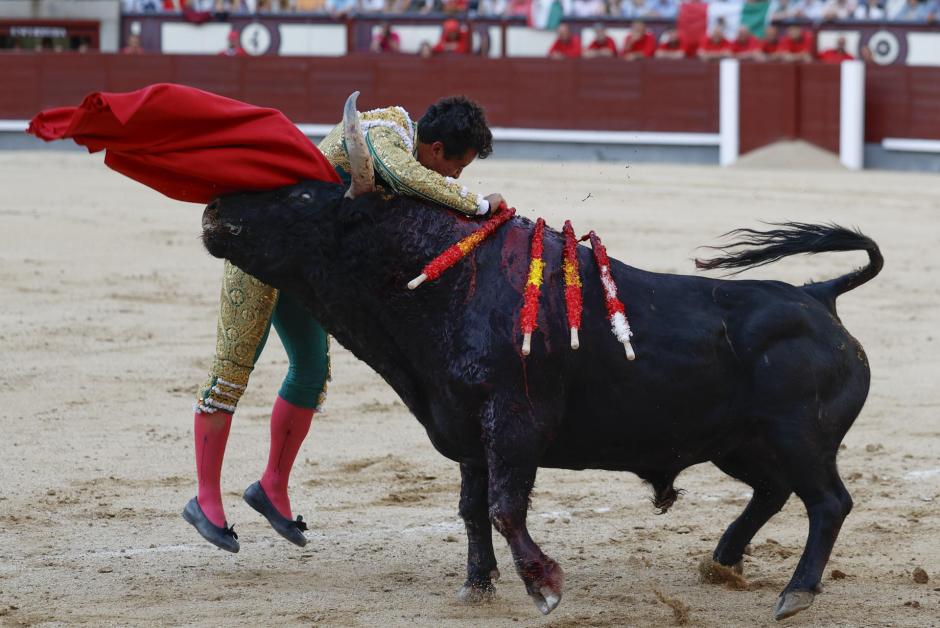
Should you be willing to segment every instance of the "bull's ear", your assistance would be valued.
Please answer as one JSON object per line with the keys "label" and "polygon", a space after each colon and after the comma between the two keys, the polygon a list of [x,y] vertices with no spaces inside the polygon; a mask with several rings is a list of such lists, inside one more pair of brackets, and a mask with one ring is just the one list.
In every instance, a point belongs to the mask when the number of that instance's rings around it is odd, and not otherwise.
{"label": "bull's ear", "polygon": [[344,109],[343,122],[344,136],[351,169],[351,185],[345,196],[355,198],[365,193],[374,191],[375,187],[374,170],[374,165],[363,135],[356,106],[356,102],[359,92],[352,93],[347,100]]}

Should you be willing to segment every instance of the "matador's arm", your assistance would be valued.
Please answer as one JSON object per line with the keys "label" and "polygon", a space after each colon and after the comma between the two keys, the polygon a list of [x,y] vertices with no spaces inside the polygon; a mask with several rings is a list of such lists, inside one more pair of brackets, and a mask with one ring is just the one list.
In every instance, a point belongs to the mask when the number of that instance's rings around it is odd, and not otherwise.
{"label": "matador's arm", "polygon": [[446,206],[468,215],[483,215],[490,209],[489,204],[482,195],[471,192],[452,178],[443,176],[421,165],[406,146],[398,133],[390,127],[375,126],[366,132],[366,142],[375,164],[375,168],[381,177],[396,193],[426,199]]}

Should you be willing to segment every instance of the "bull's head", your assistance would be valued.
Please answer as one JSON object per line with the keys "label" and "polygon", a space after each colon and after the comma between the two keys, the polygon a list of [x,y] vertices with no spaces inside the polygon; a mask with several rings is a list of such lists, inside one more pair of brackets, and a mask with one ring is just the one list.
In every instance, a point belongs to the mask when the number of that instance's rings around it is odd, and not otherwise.
{"label": "bull's head", "polygon": [[362,134],[356,107],[357,91],[347,101],[344,110],[344,132],[351,170],[351,185],[344,195],[342,187],[331,183],[309,181],[267,192],[232,194],[214,200],[205,208],[202,224],[204,245],[212,256],[228,259],[250,274],[270,284],[282,284],[289,274],[320,254],[327,254],[336,244],[339,229],[353,211],[354,199],[375,189],[374,166]]}
{"label": "bull's head", "polygon": [[335,216],[349,200],[343,198],[343,187],[332,183],[309,181],[268,192],[225,195],[211,202],[204,211],[202,222],[204,245],[211,255],[229,260],[250,274],[270,284],[279,284],[278,278],[283,278],[329,246],[335,231]]}

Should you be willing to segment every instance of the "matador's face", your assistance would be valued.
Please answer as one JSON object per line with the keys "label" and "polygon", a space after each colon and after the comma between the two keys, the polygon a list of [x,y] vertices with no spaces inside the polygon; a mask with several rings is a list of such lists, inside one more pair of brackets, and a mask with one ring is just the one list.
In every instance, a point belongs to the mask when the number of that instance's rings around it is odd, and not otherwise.
{"label": "matador's face", "polygon": [[462,155],[448,157],[442,142],[438,141],[430,143],[419,142],[417,148],[417,158],[421,165],[443,176],[456,179],[460,177],[462,170],[476,158],[477,154],[475,150],[469,149]]}

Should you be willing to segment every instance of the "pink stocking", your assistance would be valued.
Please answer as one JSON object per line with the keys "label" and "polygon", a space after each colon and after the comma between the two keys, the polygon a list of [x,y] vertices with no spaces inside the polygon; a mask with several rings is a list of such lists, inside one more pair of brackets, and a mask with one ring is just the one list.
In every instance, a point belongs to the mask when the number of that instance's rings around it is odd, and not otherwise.
{"label": "pink stocking", "polygon": [[289,476],[296,457],[310,427],[315,410],[294,405],[278,396],[273,407],[270,426],[271,440],[268,463],[260,482],[265,493],[281,515],[288,519],[293,519],[290,502],[287,492]]}
{"label": "pink stocking", "polygon": [[220,482],[223,459],[232,419],[232,414],[221,411],[212,413],[195,412],[194,421],[195,447],[198,484],[198,504],[206,516],[214,525],[222,527],[227,524],[222,502]]}

